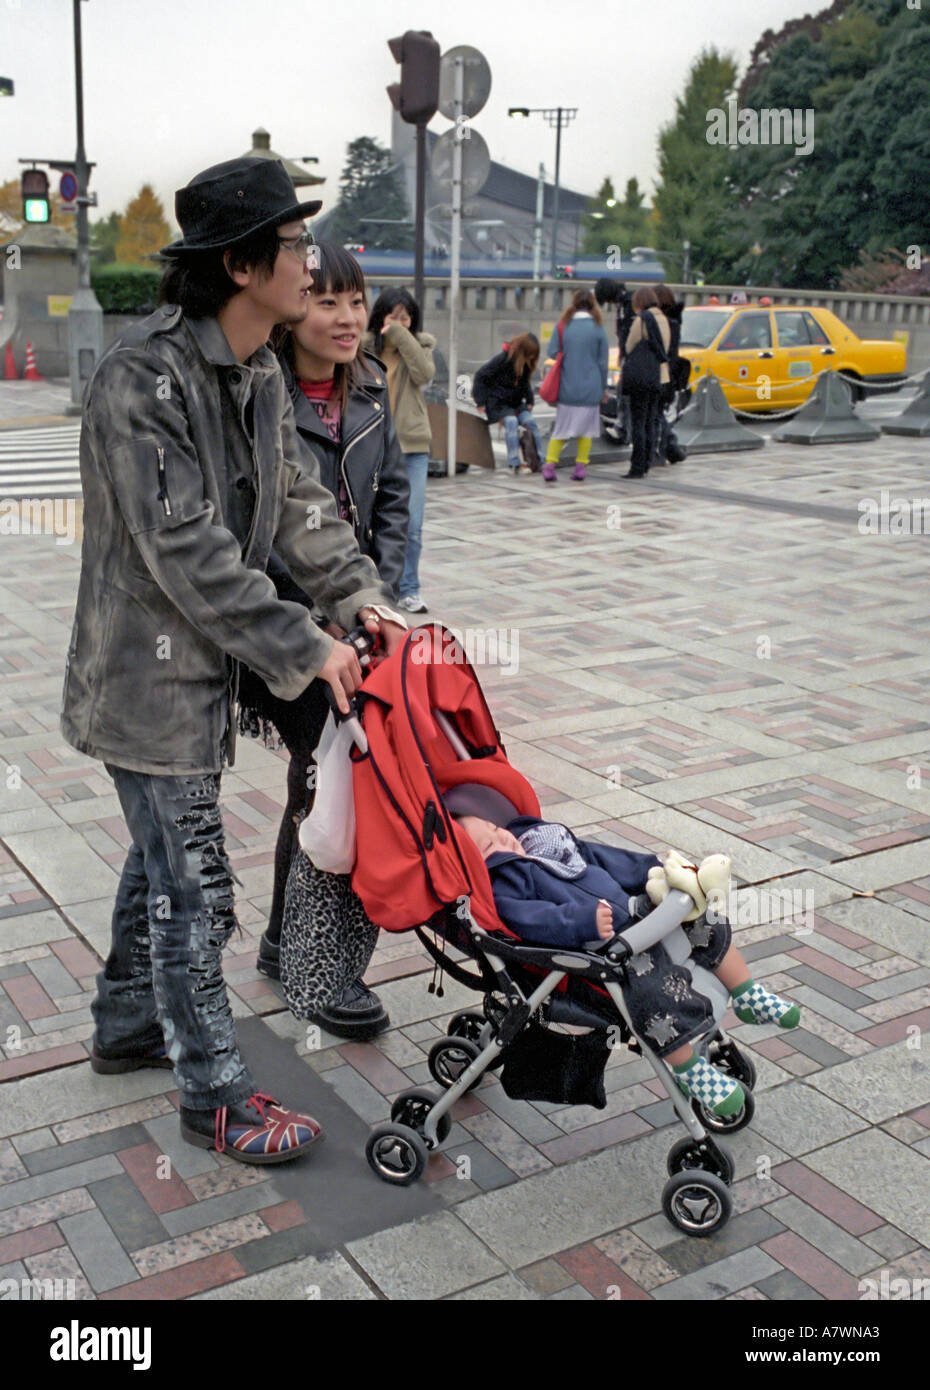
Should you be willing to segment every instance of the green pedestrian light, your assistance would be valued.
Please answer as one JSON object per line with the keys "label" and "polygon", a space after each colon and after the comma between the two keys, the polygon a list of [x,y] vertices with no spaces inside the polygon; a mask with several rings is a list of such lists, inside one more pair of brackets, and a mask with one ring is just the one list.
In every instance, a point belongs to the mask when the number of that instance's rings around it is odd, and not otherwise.
{"label": "green pedestrian light", "polygon": [[23,171],[21,182],[21,190],[24,221],[28,223],[45,223],[50,222],[49,179],[43,170],[34,168]]}

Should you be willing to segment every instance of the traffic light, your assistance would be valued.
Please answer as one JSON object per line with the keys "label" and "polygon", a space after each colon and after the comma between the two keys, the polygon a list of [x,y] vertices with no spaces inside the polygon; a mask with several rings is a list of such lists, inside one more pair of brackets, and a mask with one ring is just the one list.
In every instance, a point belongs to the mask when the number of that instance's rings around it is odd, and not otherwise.
{"label": "traffic light", "polygon": [[23,171],[21,182],[22,203],[24,220],[28,223],[46,223],[50,221],[49,181],[45,171],[34,168]]}
{"label": "traffic light", "polygon": [[392,103],[406,123],[426,124],[438,110],[440,63],[440,46],[430,32],[407,30],[402,37],[389,40],[388,45],[393,57],[401,66],[400,83],[388,86],[387,91]]}

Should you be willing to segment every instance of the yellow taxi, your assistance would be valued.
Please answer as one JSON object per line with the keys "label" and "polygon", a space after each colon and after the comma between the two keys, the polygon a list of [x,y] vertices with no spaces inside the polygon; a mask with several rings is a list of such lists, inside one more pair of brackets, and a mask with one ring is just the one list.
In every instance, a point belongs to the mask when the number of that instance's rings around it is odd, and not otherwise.
{"label": "yellow taxi", "polygon": [[717,376],[730,407],[749,412],[779,411],[798,407],[807,400],[821,371],[838,371],[851,382],[855,400],[878,393],[855,385],[856,381],[894,391],[902,384],[907,364],[904,344],[887,340],[862,340],[835,314],[819,306],[749,304],[741,305],[703,305],[686,308],[683,314],[680,353],[692,362],[690,385],[694,388],[706,374]]}

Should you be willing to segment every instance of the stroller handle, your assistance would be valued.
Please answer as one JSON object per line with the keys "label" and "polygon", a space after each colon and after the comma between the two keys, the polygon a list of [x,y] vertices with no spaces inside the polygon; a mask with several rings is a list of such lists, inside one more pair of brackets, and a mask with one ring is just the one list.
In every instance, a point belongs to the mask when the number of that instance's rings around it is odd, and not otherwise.
{"label": "stroller handle", "polygon": [[[369,666],[371,655],[379,647],[380,639],[377,635],[371,633],[363,626],[358,626],[338,640],[353,647],[363,668]],[[350,714],[345,714],[340,710],[335,693],[330,685],[324,684],[324,694],[337,724],[344,721],[357,720],[358,712],[354,697],[350,701]],[[367,752],[367,740],[364,741],[364,748],[357,738],[356,742],[363,752]]]}
{"label": "stroller handle", "polygon": [[674,889],[649,915],[622,931],[604,953],[611,960],[625,960],[632,954],[638,954],[655,945],[679,926],[695,906],[693,899],[683,892]]}

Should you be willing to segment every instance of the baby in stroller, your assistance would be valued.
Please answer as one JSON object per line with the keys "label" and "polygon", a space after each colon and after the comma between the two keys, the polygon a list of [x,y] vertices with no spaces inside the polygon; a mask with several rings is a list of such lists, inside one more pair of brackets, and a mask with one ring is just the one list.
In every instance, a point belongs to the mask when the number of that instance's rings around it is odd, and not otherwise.
{"label": "baby in stroller", "polygon": [[[735,1015],[746,1024],[776,1023],[782,1029],[795,1028],[800,1020],[800,1009],[752,979],[744,958],[733,944],[729,923],[716,906],[727,896],[730,864],[722,854],[709,857],[697,868],[672,851],[662,864],[655,855],[636,853],[576,838],[567,827],[526,816],[509,819],[503,811],[491,820],[496,805],[487,788],[464,784],[445,794],[445,806],[476,845],[486,863],[497,910],[504,923],[521,938],[534,944],[577,948],[611,937],[652,910],[674,888],[688,893],[697,905],[682,925],[690,944],[693,962],[712,972],[728,990]],[[741,1109],[746,1099],[739,1081],[696,1053],[689,1044],[706,1032],[713,1021],[712,1002],[696,990],[686,969],[673,963],[664,946],[660,943],[630,958],[622,993],[636,1032],[651,1050],[672,1068],[681,1090],[723,1118]]]}

